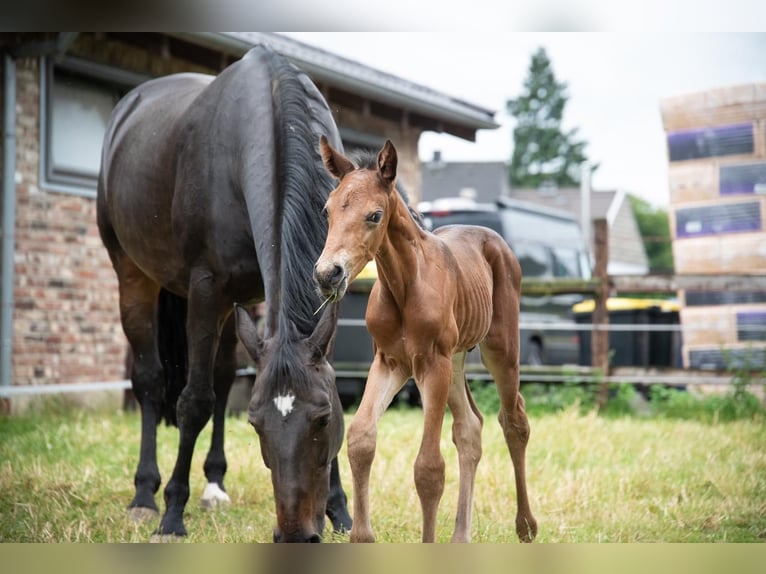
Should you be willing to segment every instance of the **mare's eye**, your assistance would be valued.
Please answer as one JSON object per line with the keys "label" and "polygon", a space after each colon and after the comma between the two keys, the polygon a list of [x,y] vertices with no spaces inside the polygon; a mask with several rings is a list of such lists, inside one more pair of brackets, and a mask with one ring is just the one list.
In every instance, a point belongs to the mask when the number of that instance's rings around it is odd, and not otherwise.
{"label": "mare's eye", "polygon": [[382,220],[383,212],[381,211],[377,211],[372,213],[367,216],[366,221],[367,221],[374,224],[378,224]]}
{"label": "mare's eye", "polygon": [[317,428],[320,429],[324,428],[328,426],[330,417],[329,414],[328,415],[324,415],[317,418],[315,423]]}
{"label": "mare's eye", "polygon": [[323,207],[321,213],[322,216],[326,218],[328,217],[328,211],[326,207]]}

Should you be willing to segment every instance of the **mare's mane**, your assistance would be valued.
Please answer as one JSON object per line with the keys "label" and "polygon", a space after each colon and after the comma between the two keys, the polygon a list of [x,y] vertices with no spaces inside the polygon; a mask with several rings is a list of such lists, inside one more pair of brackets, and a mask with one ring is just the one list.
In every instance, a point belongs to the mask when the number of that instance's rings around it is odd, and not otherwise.
{"label": "mare's mane", "polygon": [[279,207],[277,221],[281,240],[278,256],[280,275],[278,301],[266,301],[267,305],[278,305],[278,332],[279,342],[275,347],[276,353],[271,362],[273,380],[279,385],[290,383],[295,387],[301,388],[310,384],[304,365],[295,365],[294,342],[312,333],[321,315],[315,312],[322,302],[313,283],[311,270],[323,247],[327,231],[326,220],[319,216],[330,190],[334,187],[332,178],[323,167],[318,150],[319,135],[311,126],[324,126],[326,119],[318,116],[324,107],[306,88],[301,80],[302,73],[281,59],[275,58],[271,60],[273,83],[279,87],[272,92],[274,111],[276,147],[279,151],[276,168],[278,185],[274,199]]}

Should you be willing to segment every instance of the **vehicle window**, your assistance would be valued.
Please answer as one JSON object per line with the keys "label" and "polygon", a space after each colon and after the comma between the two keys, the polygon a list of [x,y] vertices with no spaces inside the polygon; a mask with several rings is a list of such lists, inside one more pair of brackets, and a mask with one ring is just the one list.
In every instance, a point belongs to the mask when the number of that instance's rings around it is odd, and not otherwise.
{"label": "vehicle window", "polygon": [[542,245],[532,243],[520,242],[516,242],[513,247],[515,254],[521,265],[522,271],[524,277],[550,277],[552,273],[551,265],[548,248]]}
{"label": "vehicle window", "polygon": [[579,266],[579,260],[578,253],[575,249],[557,248],[553,248],[554,260],[554,277],[571,277],[578,278],[581,276]]}
{"label": "vehicle window", "polygon": [[494,230],[502,235],[502,230],[501,223],[497,214],[493,212],[452,212],[445,214],[433,214],[425,213],[424,218],[426,222],[426,227],[433,230],[443,226],[455,224],[468,225],[477,225],[487,227]]}
{"label": "vehicle window", "polygon": [[508,231],[508,238],[514,241],[518,240],[542,242],[548,244],[556,244],[573,246],[578,248],[582,248],[582,235],[576,222],[520,209],[501,209],[500,214]]}

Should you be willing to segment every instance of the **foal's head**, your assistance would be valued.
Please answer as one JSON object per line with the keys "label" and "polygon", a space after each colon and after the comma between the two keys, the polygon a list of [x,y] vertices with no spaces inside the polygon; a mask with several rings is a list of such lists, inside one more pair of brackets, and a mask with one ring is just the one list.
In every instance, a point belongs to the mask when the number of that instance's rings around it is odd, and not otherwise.
{"label": "foal's head", "polygon": [[391,214],[391,196],[395,191],[397,163],[397,153],[392,143],[388,139],[371,165],[355,166],[350,160],[331,146],[323,135],[320,140],[320,150],[325,167],[339,181],[338,185],[330,194],[325,206],[325,211],[328,218],[328,233],[324,249],[315,266],[314,277],[323,296],[337,300],[344,296],[349,283],[375,255],[383,241]]}
{"label": "foal's head", "polygon": [[335,385],[335,373],[329,361],[337,320],[337,304],[328,305],[311,335],[303,338],[292,324],[285,325],[280,334],[262,336],[246,309],[236,306],[237,334],[256,363],[257,376],[250,401],[248,419],[258,434],[263,460],[271,472],[277,515],[277,526],[274,531],[274,542],[319,542],[324,528],[324,519],[329,488],[331,462],[341,447],[344,432],[342,408]]}

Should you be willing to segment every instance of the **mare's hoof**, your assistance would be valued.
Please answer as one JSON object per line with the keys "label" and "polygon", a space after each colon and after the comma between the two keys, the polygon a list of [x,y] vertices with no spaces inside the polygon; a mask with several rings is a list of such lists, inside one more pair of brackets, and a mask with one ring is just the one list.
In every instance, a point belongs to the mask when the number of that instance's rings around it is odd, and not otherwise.
{"label": "mare's hoof", "polygon": [[206,510],[214,510],[219,507],[231,505],[231,500],[228,494],[215,483],[208,483],[203,493],[201,500],[201,507]]}
{"label": "mare's hoof", "polygon": [[172,534],[162,534],[154,533],[150,538],[150,543],[179,543],[185,541],[185,537],[180,535]]}
{"label": "mare's hoof", "polygon": [[133,522],[138,523],[142,523],[151,520],[156,520],[159,516],[159,512],[155,509],[144,507],[133,507],[128,509],[128,516]]}

